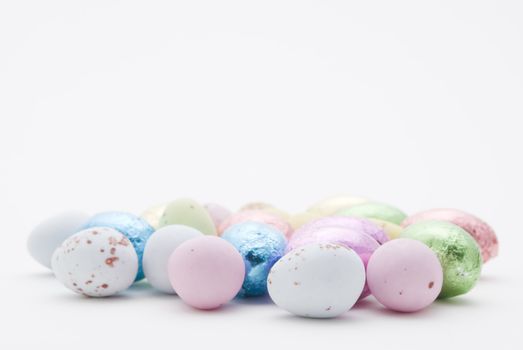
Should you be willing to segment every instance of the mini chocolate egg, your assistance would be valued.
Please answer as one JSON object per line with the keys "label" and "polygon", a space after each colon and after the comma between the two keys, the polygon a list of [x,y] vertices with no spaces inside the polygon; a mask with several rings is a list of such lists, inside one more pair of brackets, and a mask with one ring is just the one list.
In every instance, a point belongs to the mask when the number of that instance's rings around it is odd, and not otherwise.
{"label": "mini chocolate egg", "polygon": [[397,208],[386,204],[374,202],[369,202],[356,205],[349,208],[342,209],[335,214],[342,215],[359,217],[368,218],[378,219],[386,221],[400,225],[405,218],[406,218],[406,214]]}
{"label": "mini chocolate egg", "polygon": [[386,234],[389,239],[389,240],[398,238],[400,235],[403,229],[403,227],[394,223],[378,219],[371,218],[367,219],[372,222],[382,229]]}
{"label": "mini chocolate egg", "polygon": [[138,256],[130,241],[121,233],[112,228],[104,227],[87,228],[75,234],[64,241],[60,247],[56,249],[52,257],[52,269],[57,279],[68,288],[77,293],[94,297],[106,297],[127,289],[134,282],[138,268]]}
{"label": "mini chocolate egg", "polygon": [[303,235],[307,235],[321,227],[343,227],[367,234],[373,238],[379,243],[382,244],[389,240],[383,229],[382,229],[375,224],[365,218],[361,218],[342,216],[329,216],[311,222],[303,226],[299,229],[295,231],[291,238],[291,241]]}
{"label": "mini chocolate egg", "polygon": [[27,241],[27,248],[30,254],[37,262],[50,269],[51,267],[51,258],[55,249],[59,247],[62,242],[67,238],[76,233],[89,218],[87,214],[75,211],[68,211],[44,220],[33,229],[30,234]]}
{"label": "mini chocolate egg", "polygon": [[268,292],[275,304],[291,313],[299,316],[317,318],[330,318],[339,316],[350,309],[357,301],[363,289],[365,278],[365,270],[362,262],[358,255],[352,250],[337,244],[330,244],[314,243],[296,249],[288,253],[273,266],[268,276]]}
{"label": "mini chocolate egg", "polygon": [[437,254],[443,269],[443,286],[438,298],[447,298],[467,293],[476,283],[479,278],[481,272],[482,262],[480,249],[476,242],[469,233],[460,227],[449,222],[448,221],[424,221],[413,224],[405,228],[400,235],[401,238],[409,238],[418,240],[424,243],[428,246]]}
{"label": "mini chocolate egg", "polygon": [[157,205],[149,208],[140,215],[140,217],[144,219],[146,221],[155,229],[159,228],[159,223],[167,205],[168,204],[160,204],[162,205]]}
{"label": "mini chocolate egg", "polygon": [[207,203],[202,206],[206,209],[206,210],[210,216],[214,223],[216,230],[219,228],[220,224],[232,214],[232,212],[228,209],[221,205],[214,203]]}
{"label": "mini chocolate egg", "polygon": [[292,233],[292,228],[289,223],[285,221],[280,217],[276,215],[272,214],[259,210],[245,210],[233,214],[224,221],[221,224],[218,231],[220,236],[228,228],[233,225],[249,221],[264,223],[274,227],[279,231],[283,233],[286,237],[290,237]]}
{"label": "mini chocolate egg", "polygon": [[443,276],[442,268],[437,256],[430,248],[421,242],[410,239],[401,238],[386,243],[378,248],[369,260],[367,267],[367,282],[374,297],[383,305],[389,309],[402,312],[412,312],[420,310],[430,305],[438,296],[442,288]]}
{"label": "mini chocolate egg", "polygon": [[143,256],[143,269],[145,276],[150,284],[156,289],[168,294],[176,294],[171,285],[168,274],[167,267],[169,257],[177,247],[187,240],[203,236],[203,234],[194,228],[182,225],[169,225],[158,229],[149,239],[146,244]]}
{"label": "mini chocolate egg", "polygon": [[196,229],[206,235],[216,235],[216,229],[213,220],[205,208],[195,201],[191,199],[178,199],[168,204],[160,220],[159,226],[160,228],[164,226],[177,224],[178,225],[185,225]]}
{"label": "mini chocolate egg", "polygon": [[469,233],[476,241],[480,247],[482,255],[483,262],[486,262],[490,259],[498,255],[498,239],[493,229],[485,222],[473,215],[456,209],[432,209],[418,213],[407,218],[402,222],[402,226],[406,227],[414,223],[429,220],[434,220],[447,221],[459,226]]}
{"label": "mini chocolate egg", "polygon": [[125,235],[131,242],[138,256],[138,272],[136,276],[136,281],[143,279],[144,277],[142,266],[142,260],[144,248],[147,241],[154,232],[154,228],[148,224],[145,220],[131,213],[114,211],[99,213],[93,216],[83,225],[83,229],[98,227],[107,227],[112,228]]}
{"label": "mini chocolate egg", "polygon": [[292,215],[289,218],[289,222],[293,229],[296,230],[308,223],[318,219],[324,217],[323,213],[311,211],[305,211],[307,212],[303,212]]}
{"label": "mini chocolate egg", "polygon": [[317,212],[324,216],[328,216],[333,215],[337,212],[342,209],[348,208],[358,204],[364,203],[369,201],[368,199],[361,197],[344,195],[340,195],[327,198],[316,203],[310,207],[309,207],[308,211],[313,212]]}
{"label": "mini chocolate egg", "polygon": [[[287,247],[286,251],[290,251],[312,243],[319,243],[328,244],[330,243],[342,245],[355,251],[359,255],[365,267],[372,253],[381,245],[376,240],[367,234],[361,231],[346,227],[333,227],[328,226],[324,227],[320,227],[306,234],[300,234],[296,236],[292,236]],[[368,296],[371,293],[366,283],[360,297],[362,299]]]}
{"label": "mini chocolate egg", "polygon": [[205,236],[188,240],[180,245],[171,255],[168,262],[168,273],[173,288],[186,304],[199,309],[215,309],[233,299],[241,288],[245,274],[245,265],[239,252],[228,242],[216,236]]}
{"label": "mini chocolate egg", "polygon": [[267,293],[267,278],[269,271],[276,261],[280,259],[285,252],[286,240],[283,234],[273,227],[266,224],[255,222],[245,222],[231,226],[223,233],[222,238],[229,242],[239,251],[245,263],[246,271],[246,276],[238,296],[243,297],[259,296]]}
{"label": "mini chocolate egg", "polygon": [[241,211],[260,210],[281,217],[282,219],[287,221],[289,219],[290,215],[284,211],[273,206],[273,205],[263,202],[252,202],[244,205],[239,209],[240,213]]}

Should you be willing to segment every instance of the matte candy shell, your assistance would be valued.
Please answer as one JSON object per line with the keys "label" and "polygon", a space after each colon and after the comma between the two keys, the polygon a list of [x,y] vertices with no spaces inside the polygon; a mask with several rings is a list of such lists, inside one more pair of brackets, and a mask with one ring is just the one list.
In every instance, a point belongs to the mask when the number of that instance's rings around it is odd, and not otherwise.
{"label": "matte candy shell", "polygon": [[213,221],[215,226],[217,230],[221,223],[231,215],[232,213],[230,210],[219,204],[213,203],[207,203],[202,206],[207,210],[207,211]]}
{"label": "matte candy shell", "polygon": [[428,246],[437,254],[443,269],[443,286],[439,298],[447,298],[467,293],[476,283],[481,273],[482,261],[479,247],[471,235],[460,227],[451,223],[443,221],[423,221],[409,226],[404,229],[400,237],[415,239],[424,243]]}
{"label": "matte candy shell", "polygon": [[175,224],[188,226],[196,229],[206,235],[216,235],[216,229],[213,221],[206,209],[197,202],[191,199],[179,199],[168,204],[160,220],[159,226],[160,228],[168,225],[173,225]]}
{"label": "matte candy shell", "polygon": [[126,289],[134,282],[138,267],[138,256],[130,241],[121,233],[111,228],[97,227],[81,231],[68,238],[54,253],[52,259],[52,268],[56,278],[68,288],[74,292],[88,296],[99,297],[110,296]]}
{"label": "matte candy shell", "polygon": [[374,297],[383,305],[392,310],[403,312],[412,312],[420,310],[428,306],[436,299],[442,288],[443,276],[442,268],[437,256],[431,249],[421,242],[410,239],[397,239],[380,246],[374,253],[367,264],[367,282]]}
{"label": "matte candy shell", "polygon": [[168,273],[173,288],[184,302],[193,307],[200,309],[214,309],[233,299],[242,286],[245,274],[245,267],[242,257],[233,245],[218,237],[206,236],[189,240],[181,244],[171,255],[168,262]]}
{"label": "matte candy shell", "polygon": [[327,198],[316,203],[309,208],[308,211],[317,212],[325,216],[332,215],[342,209],[348,208],[358,204],[368,202],[368,199],[361,197],[352,196],[344,195],[340,195]]}
{"label": "matte candy shell", "polygon": [[149,239],[145,247],[143,258],[143,268],[145,276],[150,284],[156,289],[166,293],[175,294],[168,277],[167,264],[170,256],[178,246],[187,240],[203,236],[203,234],[194,228],[182,225],[169,225],[158,229]]}
{"label": "matte candy shell", "polygon": [[65,239],[76,233],[89,218],[87,214],[81,212],[69,211],[60,214],[45,220],[36,226],[30,234],[27,243],[27,247],[30,254],[37,262],[50,269],[51,267],[51,258],[56,248],[58,248]]}
{"label": "matte candy shell", "polygon": [[277,208],[270,204],[263,202],[251,202],[253,203],[248,203],[243,206],[239,209],[239,211],[260,210],[280,217],[285,220],[289,219],[290,215],[284,211]]}
{"label": "matte candy shell", "polygon": [[436,220],[447,221],[459,226],[469,233],[476,241],[480,247],[482,255],[483,262],[486,262],[490,259],[498,255],[498,239],[493,229],[485,222],[473,215],[456,209],[432,209],[418,213],[407,218],[403,221],[402,226],[406,227],[414,223],[430,220]]}
{"label": "matte candy shell", "polygon": [[369,202],[356,205],[349,208],[343,209],[337,212],[337,215],[343,215],[378,219],[386,221],[400,225],[405,218],[406,218],[406,214],[397,208],[386,204],[374,202]]}
{"label": "matte candy shell", "polygon": [[399,237],[403,229],[403,227],[394,223],[378,219],[369,218],[368,220],[372,222],[382,229],[385,232],[389,239],[395,239]]}
{"label": "matte candy shell", "polygon": [[160,204],[162,205],[157,205],[149,208],[140,215],[141,219],[142,218],[149,223],[152,227],[156,229],[159,227],[159,223],[167,205],[168,204]]}
{"label": "matte candy shell", "polygon": [[334,244],[313,243],[294,250],[288,253],[274,265],[270,272],[268,280],[268,287],[269,295],[276,305],[298,316],[318,318],[331,318],[343,314],[355,304],[362,291],[365,280],[365,270],[361,260],[355,252],[340,245]]}
{"label": "matte candy shell", "polygon": [[285,221],[280,217],[276,215],[272,214],[259,210],[245,210],[236,213],[227,218],[220,226],[218,231],[221,236],[225,230],[231,226],[236,224],[250,221],[263,223],[271,226],[275,228],[279,231],[283,233],[286,237],[290,237],[292,233],[292,228],[289,223]]}
{"label": "matte candy shell", "polygon": [[306,212],[298,213],[290,216],[289,218],[289,222],[294,230],[296,230],[303,226],[303,225],[307,224],[324,216],[325,215],[319,212],[307,211]]}

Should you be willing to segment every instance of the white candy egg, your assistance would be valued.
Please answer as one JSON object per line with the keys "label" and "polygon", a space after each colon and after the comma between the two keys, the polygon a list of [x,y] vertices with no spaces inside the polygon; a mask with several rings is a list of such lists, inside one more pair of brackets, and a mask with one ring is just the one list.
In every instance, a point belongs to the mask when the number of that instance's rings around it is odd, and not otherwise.
{"label": "white candy egg", "polygon": [[74,292],[88,296],[99,297],[109,296],[126,289],[134,282],[138,268],[138,258],[136,252],[131,243],[124,235],[114,229],[103,227],[95,227],[78,232],[63,242],[61,246],[57,248],[52,257],[52,269],[57,279]]}
{"label": "white candy egg", "polygon": [[28,238],[27,247],[30,254],[36,261],[50,269],[51,267],[51,258],[56,248],[58,248],[63,241],[78,231],[89,219],[89,215],[81,212],[72,211],[68,211],[50,218],[42,222],[32,230]]}
{"label": "white candy egg", "polygon": [[278,261],[271,269],[268,279],[268,291],[271,298],[279,307],[299,316],[318,318],[329,318],[338,316],[350,309],[357,301],[363,289],[365,281],[365,269],[359,256],[352,250],[336,244],[315,243],[292,250]]}
{"label": "white candy egg", "polygon": [[194,228],[183,225],[169,225],[158,229],[149,239],[146,244],[143,257],[143,268],[145,276],[150,284],[155,288],[165,293],[176,294],[170,282],[168,275],[167,265],[169,257],[174,250],[182,243],[190,239],[204,236],[201,232]]}

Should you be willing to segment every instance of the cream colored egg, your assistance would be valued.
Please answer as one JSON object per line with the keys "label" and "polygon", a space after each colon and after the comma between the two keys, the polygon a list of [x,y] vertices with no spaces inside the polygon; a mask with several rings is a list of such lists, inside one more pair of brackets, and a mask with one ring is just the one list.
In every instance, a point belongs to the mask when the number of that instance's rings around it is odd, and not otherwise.
{"label": "cream colored egg", "polygon": [[168,204],[163,204],[154,206],[149,208],[141,214],[141,218],[142,218],[148,222],[152,227],[156,229],[159,227],[159,223],[167,205]]}
{"label": "cream colored egg", "polygon": [[370,218],[367,220],[371,221],[377,225],[384,230],[389,239],[395,239],[399,237],[403,229],[401,226],[396,224],[379,219],[376,219]]}
{"label": "cream colored egg", "polygon": [[309,208],[308,211],[319,212],[326,216],[334,215],[338,211],[342,209],[351,207],[358,204],[364,203],[369,201],[368,199],[361,197],[345,195],[340,195],[327,198],[316,203]]}

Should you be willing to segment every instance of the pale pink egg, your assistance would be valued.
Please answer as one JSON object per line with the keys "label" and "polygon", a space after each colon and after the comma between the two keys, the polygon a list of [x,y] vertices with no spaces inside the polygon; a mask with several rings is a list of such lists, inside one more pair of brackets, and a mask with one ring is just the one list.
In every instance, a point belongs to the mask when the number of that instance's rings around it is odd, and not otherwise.
{"label": "pale pink egg", "polygon": [[239,291],[243,283],[245,275],[245,265],[241,255],[232,244],[218,237],[212,236],[206,236],[189,240],[179,246],[169,257],[168,268],[169,279],[175,291],[186,304],[199,309],[213,309],[217,308],[233,299]]}
{"label": "pale pink egg", "polygon": [[416,240],[399,238],[388,242],[379,247],[372,255],[367,266],[367,282],[373,296],[383,305],[392,310],[403,312],[412,312],[420,310],[430,305],[437,297],[441,291],[443,280],[443,274],[441,265],[437,256],[428,246]]}
{"label": "pale pink egg", "polygon": [[421,221],[434,220],[447,221],[459,226],[469,233],[476,241],[480,247],[483,263],[498,255],[498,239],[493,229],[485,222],[473,215],[457,209],[446,209],[442,208],[428,210],[418,213],[407,218],[402,222],[401,226],[406,227],[410,225]]}
{"label": "pale pink egg", "polygon": [[213,221],[215,225],[216,229],[218,229],[221,223],[229,217],[232,213],[230,210],[223,206],[219,204],[213,203],[207,203],[203,205]]}
{"label": "pale pink egg", "polygon": [[222,235],[225,230],[229,227],[233,225],[249,221],[258,222],[266,224],[271,226],[275,228],[284,234],[288,239],[292,234],[292,229],[291,225],[280,217],[274,214],[269,213],[259,210],[245,210],[233,214],[223,221],[219,227],[218,232],[219,235]]}

